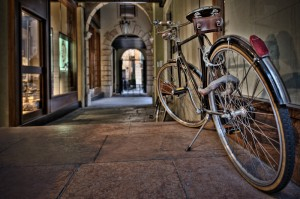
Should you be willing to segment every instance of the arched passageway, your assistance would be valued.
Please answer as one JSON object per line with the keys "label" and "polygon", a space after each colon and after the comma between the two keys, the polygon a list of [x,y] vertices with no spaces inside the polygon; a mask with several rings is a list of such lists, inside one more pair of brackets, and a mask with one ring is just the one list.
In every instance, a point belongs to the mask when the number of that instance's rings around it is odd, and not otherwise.
{"label": "arched passageway", "polygon": [[[118,17],[108,23],[101,24],[101,28],[99,29],[100,35],[100,53],[101,51],[100,60],[100,88],[99,88],[105,97],[110,97],[115,93],[123,92],[122,91],[123,86],[120,80],[121,76],[120,63],[121,55],[128,49],[139,49],[143,57],[143,77],[142,90],[152,97],[153,91],[153,50],[151,33],[152,31],[152,24],[149,15],[141,5],[133,3],[140,17],[131,20],[125,36],[120,26],[120,22],[123,18]],[[87,81],[86,92],[88,96],[90,94],[89,81],[89,71],[90,71],[88,42],[89,38],[89,29],[92,23],[92,19],[96,12],[101,8],[101,17],[100,21],[104,20],[103,17],[111,18],[107,15],[115,13],[111,11],[115,9],[117,13],[116,5],[120,4],[102,3],[98,3],[92,10],[88,16],[85,26],[86,36],[86,48],[85,52],[86,56],[86,83]],[[123,45],[132,45],[129,47],[116,48],[116,41],[122,40]],[[133,38],[135,43],[129,43],[133,41],[126,41],[126,39]],[[141,46],[135,46],[137,45],[143,45]]]}

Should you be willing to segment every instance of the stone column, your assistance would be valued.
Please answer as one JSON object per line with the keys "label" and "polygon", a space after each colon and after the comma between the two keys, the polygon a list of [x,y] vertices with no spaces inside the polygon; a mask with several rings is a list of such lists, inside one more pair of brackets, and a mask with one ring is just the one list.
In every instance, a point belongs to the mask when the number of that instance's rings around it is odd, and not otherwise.
{"label": "stone column", "polygon": [[85,107],[86,103],[85,92],[86,94],[85,81],[85,69],[84,54],[85,56],[84,47],[84,8],[83,8],[80,3],[77,9],[77,52],[78,80],[78,98],[81,103],[81,107]]}

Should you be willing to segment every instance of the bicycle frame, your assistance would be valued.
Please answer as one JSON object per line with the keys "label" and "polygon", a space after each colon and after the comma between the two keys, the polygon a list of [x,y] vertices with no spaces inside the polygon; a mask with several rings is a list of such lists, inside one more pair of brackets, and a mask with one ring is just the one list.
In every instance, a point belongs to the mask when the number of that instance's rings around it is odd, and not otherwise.
{"label": "bicycle frame", "polygon": [[[207,88],[207,81],[206,76],[207,72],[207,68],[206,64],[203,59],[203,56],[206,50],[205,49],[204,40],[209,44],[209,48],[212,45],[210,41],[206,35],[205,34],[201,34],[199,35],[195,34],[191,36],[182,41],[175,41],[176,43],[176,47],[178,55],[177,58],[177,65],[179,69],[179,73],[180,75],[180,70],[185,70],[184,73],[189,76],[189,77],[192,81],[192,84],[196,90],[198,89],[198,85],[196,85],[195,80],[193,76],[191,71],[195,72],[200,78],[203,84],[203,88]],[[184,55],[181,47],[185,44],[197,38],[198,39],[200,47],[200,52],[199,56],[201,61],[200,65],[202,73],[197,69],[197,67],[187,62]],[[202,108],[200,108],[195,104],[193,99],[191,95],[189,95],[197,112],[207,112],[207,111],[212,113],[209,109],[209,105],[208,96],[206,95],[202,96],[198,91],[197,93],[199,97],[199,98],[203,98],[202,103],[200,106]],[[184,68],[181,66],[184,65]],[[219,113],[214,113],[217,114]]]}

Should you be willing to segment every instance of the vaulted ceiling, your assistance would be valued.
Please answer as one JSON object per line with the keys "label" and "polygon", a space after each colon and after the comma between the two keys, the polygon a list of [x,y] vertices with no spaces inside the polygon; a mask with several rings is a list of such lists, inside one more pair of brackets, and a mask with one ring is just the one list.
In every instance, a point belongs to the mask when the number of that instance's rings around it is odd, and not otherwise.
{"label": "vaulted ceiling", "polygon": [[92,2],[96,3],[105,2],[116,2],[121,3],[125,2],[140,3],[159,3],[160,6],[163,7],[165,3],[166,0],[76,0],[74,1],[81,2],[87,2],[92,3]]}

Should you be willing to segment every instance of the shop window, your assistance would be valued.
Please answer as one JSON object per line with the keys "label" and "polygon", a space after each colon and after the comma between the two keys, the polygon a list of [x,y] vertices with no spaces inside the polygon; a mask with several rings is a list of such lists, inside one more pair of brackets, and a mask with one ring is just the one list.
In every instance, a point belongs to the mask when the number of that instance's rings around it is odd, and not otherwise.
{"label": "shop window", "polygon": [[25,66],[34,66],[38,67],[42,64],[40,62],[39,35],[39,21],[24,11],[22,11],[22,65]]}
{"label": "shop window", "polygon": [[41,108],[41,102],[40,98],[41,94],[40,89],[40,75],[38,74],[24,74],[22,75],[23,85],[23,97],[22,95],[23,101],[23,114],[29,113],[37,110]]}
{"label": "shop window", "polygon": [[42,56],[41,49],[41,21],[36,18],[23,10],[22,13],[22,18],[21,22],[22,30],[22,42],[21,46],[22,54],[22,108],[23,115],[41,110],[42,106],[41,93],[41,76],[42,72],[41,67],[42,67],[41,54]]}
{"label": "shop window", "polygon": [[76,7],[72,4],[65,1],[60,2],[54,1],[56,2],[51,2],[51,65],[51,96],[55,96],[65,94],[76,91],[77,76],[76,57],[76,41],[76,31],[75,15]]}

